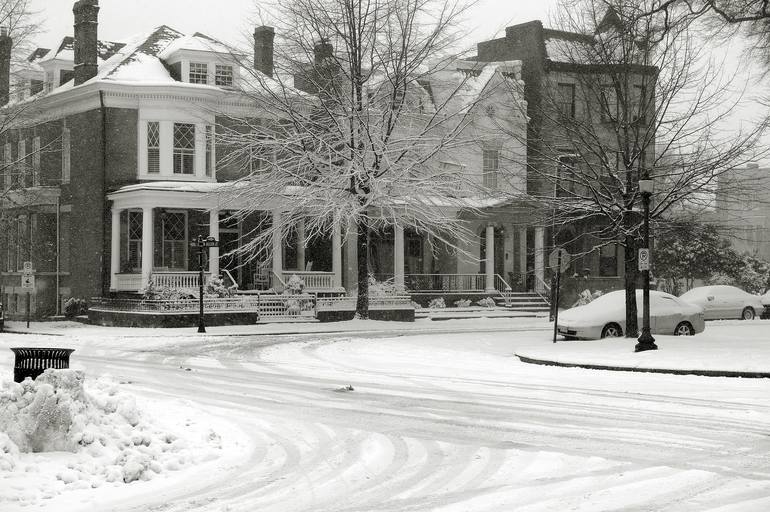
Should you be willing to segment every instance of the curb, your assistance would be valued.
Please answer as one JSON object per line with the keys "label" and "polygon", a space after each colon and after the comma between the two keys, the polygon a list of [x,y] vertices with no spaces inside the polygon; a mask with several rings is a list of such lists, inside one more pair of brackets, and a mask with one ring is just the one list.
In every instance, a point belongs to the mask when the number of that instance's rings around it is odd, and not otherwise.
{"label": "curb", "polygon": [[693,369],[689,370],[681,369],[666,369],[635,367],[609,366],[592,364],[568,363],[531,358],[517,354],[513,354],[523,363],[551,366],[570,368],[578,368],[594,370],[619,371],[647,373],[654,373],[680,375],[688,375],[712,377],[747,378],[770,378],[770,372],[754,372],[719,370],[701,370]]}

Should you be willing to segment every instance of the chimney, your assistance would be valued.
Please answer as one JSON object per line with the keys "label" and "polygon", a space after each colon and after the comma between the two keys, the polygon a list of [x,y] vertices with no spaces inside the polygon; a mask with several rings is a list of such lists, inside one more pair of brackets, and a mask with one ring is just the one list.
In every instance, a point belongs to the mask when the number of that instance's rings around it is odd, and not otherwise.
{"label": "chimney", "polygon": [[80,85],[97,75],[97,44],[98,10],[99,12],[98,0],[79,0],[73,5],[74,21],[74,86]]}
{"label": "chimney", "polygon": [[8,29],[5,27],[0,27],[0,105],[5,105],[9,102],[10,80],[10,67],[12,44],[12,39],[8,34]]}
{"label": "chimney", "polygon": [[254,33],[254,68],[259,71],[270,77],[273,77],[274,67],[273,59],[274,49],[274,28],[269,26],[260,26],[255,28]]}
{"label": "chimney", "polygon": [[320,66],[323,64],[329,64],[329,63],[333,57],[333,47],[331,43],[324,39],[323,39],[314,45],[314,61],[316,66]]}

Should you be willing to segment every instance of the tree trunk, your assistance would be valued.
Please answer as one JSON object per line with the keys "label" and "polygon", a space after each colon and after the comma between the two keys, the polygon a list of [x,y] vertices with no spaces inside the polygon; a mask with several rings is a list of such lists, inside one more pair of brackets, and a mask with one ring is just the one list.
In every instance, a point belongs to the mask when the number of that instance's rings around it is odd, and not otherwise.
{"label": "tree trunk", "polygon": [[625,275],[624,279],[625,283],[625,291],[626,329],[625,336],[628,338],[634,338],[638,337],[637,305],[636,299],[637,263],[636,250],[637,246],[635,237],[631,235],[627,235],[625,239],[625,253],[624,264]]}
{"label": "tree trunk", "polygon": [[369,236],[368,223],[368,219],[364,213],[357,223],[357,257],[358,279],[358,293],[356,311],[358,318],[364,319],[368,319],[369,295],[368,285],[369,283],[368,278],[369,274],[368,261]]}

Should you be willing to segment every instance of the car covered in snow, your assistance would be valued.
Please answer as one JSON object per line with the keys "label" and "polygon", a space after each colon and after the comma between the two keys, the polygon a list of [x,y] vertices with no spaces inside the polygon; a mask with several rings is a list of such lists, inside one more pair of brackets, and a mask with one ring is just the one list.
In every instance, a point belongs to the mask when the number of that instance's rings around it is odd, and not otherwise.
{"label": "car covered in snow", "polygon": [[[575,307],[559,313],[557,331],[567,339],[594,339],[623,336],[626,327],[625,316],[625,290],[606,293],[586,305]],[[691,304],[667,293],[650,290],[650,323],[651,331],[656,334],[691,335],[702,332],[705,328],[703,309],[697,305]],[[637,290],[638,321],[640,329],[642,322],[642,290]]]}
{"label": "car covered in snow", "polygon": [[680,299],[703,307],[706,320],[717,319],[739,319],[750,320],[762,314],[764,307],[759,296],[751,294],[735,286],[723,285],[712,285],[710,286],[696,287],[681,295]]}

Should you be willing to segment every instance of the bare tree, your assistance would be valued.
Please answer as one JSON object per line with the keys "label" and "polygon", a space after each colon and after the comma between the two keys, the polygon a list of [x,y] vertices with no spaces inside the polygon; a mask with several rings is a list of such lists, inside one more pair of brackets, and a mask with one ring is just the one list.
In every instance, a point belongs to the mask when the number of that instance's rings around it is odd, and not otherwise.
{"label": "bare tree", "polygon": [[559,30],[547,43],[552,80],[544,89],[541,113],[544,120],[537,158],[541,163],[528,169],[542,184],[533,194],[545,212],[550,213],[555,245],[569,245],[574,252],[587,253],[616,242],[625,248],[626,337],[638,335],[636,295],[637,277],[636,257],[642,221],[639,179],[648,175],[656,186],[650,216],[653,221],[663,222],[672,212],[686,205],[711,205],[719,176],[749,162],[764,125],[736,128],[727,122],[737,101],[730,76],[725,76],[718,64],[709,60],[706,48],[695,43],[687,25],[665,26],[666,11],[648,15],[659,2],[652,0],[564,0],[555,21]]}
{"label": "bare tree", "polygon": [[[247,198],[254,206],[238,213],[248,216],[265,204],[282,204],[283,223],[254,233],[252,241],[245,247],[252,255],[267,252],[273,236],[288,237],[293,226],[303,220],[308,237],[326,235],[335,226],[357,233],[358,315],[368,316],[368,258],[371,233],[393,226],[410,226],[440,242],[456,247],[459,241],[474,236],[454,211],[475,209],[468,197],[482,192],[479,181],[440,163],[442,156],[483,141],[483,131],[474,127],[473,107],[496,90],[508,91],[519,82],[518,70],[501,66],[485,72],[473,62],[458,62],[452,51],[457,40],[457,24],[469,4],[431,0],[289,0],[273,6],[272,13],[276,24],[275,71],[271,78],[255,71],[252,89],[246,91],[260,112],[260,119],[232,119],[218,130],[219,142],[231,149],[222,162],[250,171],[234,188],[234,193]],[[524,123],[517,107],[513,109],[511,119]],[[509,82],[504,88],[493,85]]]}

